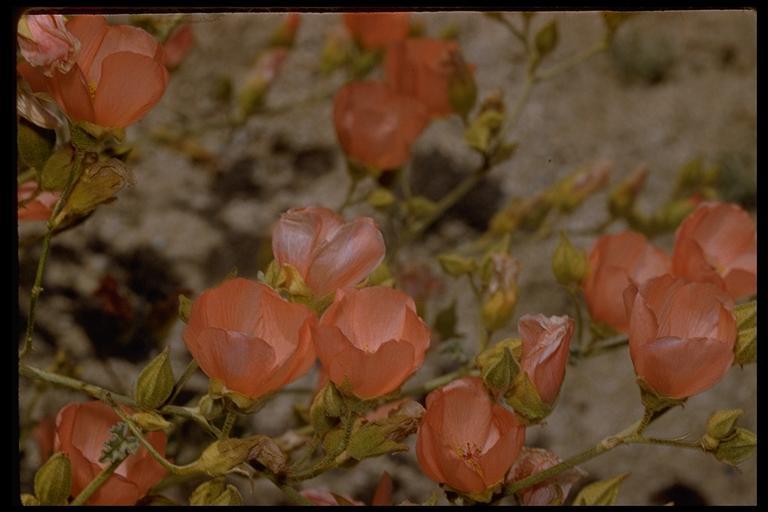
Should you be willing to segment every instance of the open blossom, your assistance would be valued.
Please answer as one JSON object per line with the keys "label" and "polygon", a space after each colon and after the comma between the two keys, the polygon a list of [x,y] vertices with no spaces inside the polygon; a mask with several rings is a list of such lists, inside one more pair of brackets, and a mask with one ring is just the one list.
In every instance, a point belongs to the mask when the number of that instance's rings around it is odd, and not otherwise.
{"label": "open blossom", "polygon": [[413,98],[398,94],[381,82],[369,81],[357,81],[348,84],[338,91],[334,99],[333,122],[339,142],[348,159],[383,170],[399,168],[410,159],[411,146],[416,141],[428,124],[427,112],[422,104]]}
{"label": "open blossom", "polygon": [[566,316],[556,316],[548,317],[540,315],[524,315],[519,321],[518,326],[522,340],[522,354],[520,364],[533,383],[541,399],[548,404],[553,404],[557,397],[564,378],[569,352],[570,343],[574,330],[574,320]]}
{"label": "open blossom", "polygon": [[81,15],[73,16],[65,26],[80,42],[80,50],[76,64],[66,74],[55,72],[51,78],[46,76],[27,62],[21,62],[17,68],[34,92],[44,92],[50,94],[64,111],[75,121],[84,121],[108,128],[123,128],[141,119],[162,97],[168,82],[168,73],[164,65],[164,50],[151,35],[140,28],[124,25],[110,26],[103,16]]}
{"label": "open blossom", "polygon": [[711,202],[703,202],[696,208],[678,228],[672,260],[672,269],[674,274],[693,281],[713,283],[725,290],[735,300],[756,293],[756,231],[754,222],[746,211],[734,204]]}
{"label": "open blossom", "polygon": [[430,117],[442,117],[454,113],[454,108],[450,100],[449,87],[452,79],[461,74],[471,73],[471,65],[467,70],[457,42],[438,39],[421,38],[415,39],[410,38],[388,47],[384,65],[387,84],[398,94],[415,98],[425,106]]}
{"label": "open blossom", "polygon": [[505,475],[518,456],[524,443],[525,428],[520,424],[513,413],[492,401],[481,380],[475,377],[467,377],[455,381],[430,393],[426,401],[426,410],[417,434],[416,453],[422,471],[434,481],[446,484],[459,492],[478,493],[502,481]]}
{"label": "open blossom", "polygon": [[39,68],[44,75],[50,77],[56,71],[67,73],[74,66],[80,47],[80,41],[67,29],[63,15],[23,15],[19,21],[17,34],[20,51],[23,58],[34,67]]}
{"label": "open blossom", "polygon": [[163,49],[165,54],[165,64],[168,69],[173,69],[179,66],[189,52],[195,46],[195,36],[191,25],[185,24],[177,28],[168,38],[163,45]]}
{"label": "open blossom", "polygon": [[[520,504],[524,506],[540,506],[561,505],[567,497],[572,486],[584,475],[583,471],[577,468],[572,468],[538,484],[521,490],[517,494]],[[510,470],[508,477],[509,482],[518,481],[545,470],[562,462],[560,458],[550,451],[538,448],[532,448],[524,447],[519,457]]]}
{"label": "open blossom", "polygon": [[[104,444],[110,437],[110,429],[122,419],[107,405],[99,401],[83,403],[71,403],[60,410],[56,420],[55,450],[67,454],[72,468],[72,496],[78,495],[108,464],[99,462]],[[92,495],[86,504],[93,505],[133,505],[166,475],[166,471],[152,456],[145,447],[140,446],[135,454],[129,455],[99,489]],[[160,430],[144,434],[147,440],[161,454],[165,454],[166,434]]]}
{"label": "open blossom", "polygon": [[713,386],[723,377],[733,362],[733,349],[737,334],[736,322],[732,313],[733,301],[723,290],[710,283],[693,283],[667,274],[648,281],[639,287],[631,286],[623,293],[630,321],[629,342],[630,353],[636,373],[651,388],[662,396],[679,399],[697,394]]}
{"label": "open blossom", "polygon": [[343,20],[347,28],[355,40],[364,48],[370,50],[384,49],[389,45],[405,39],[410,31],[410,15],[406,12],[383,12],[379,13],[363,12],[343,13]]}
{"label": "open blossom", "polygon": [[37,185],[33,180],[19,185],[17,191],[17,201],[19,205],[17,212],[19,221],[33,221],[48,220],[54,208],[60,197],[60,193],[44,191],[36,195]]}
{"label": "open blossom", "polygon": [[310,326],[315,320],[314,314],[306,306],[285,301],[281,296],[264,284],[241,278],[234,278],[202,293],[193,305],[188,324],[183,334],[184,342],[203,371],[211,378],[223,382],[228,389],[252,398],[263,396],[291,382],[305,374],[315,361],[315,353],[310,336]]}
{"label": "open blossom", "polygon": [[313,327],[313,337],[319,359],[330,380],[343,390],[345,381],[354,395],[362,399],[367,399],[385,395],[395,390],[411,375],[422,366],[430,340],[430,329],[417,314],[413,300],[401,291],[385,287],[371,287],[362,289],[346,288],[337,291],[332,305],[327,309],[317,326]]}
{"label": "open blossom", "polygon": [[312,291],[320,297],[333,292],[339,288],[356,285],[368,276],[384,258],[385,248],[383,237],[372,218],[360,217],[346,223],[343,218],[327,208],[310,207],[289,210],[280,217],[273,230],[272,237],[272,246],[275,259],[282,265],[289,264],[295,268]]}
{"label": "open blossom", "polygon": [[638,286],[648,279],[670,272],[670,257],[647,241],[646,237],[636,232],[626,231],[618,234],[601,236],[595,243],[589,256],[588,267],[588,274],[583,285],[584,296],[592,319],[604,323],[621,332],[628,332],[629,322],[622,299],[622,293],[631,282]]}

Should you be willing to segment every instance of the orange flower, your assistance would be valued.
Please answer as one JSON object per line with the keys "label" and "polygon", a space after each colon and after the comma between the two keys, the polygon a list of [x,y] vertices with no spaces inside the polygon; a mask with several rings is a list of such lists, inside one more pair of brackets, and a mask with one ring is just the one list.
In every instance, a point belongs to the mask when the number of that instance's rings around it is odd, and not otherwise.
{"label": "orange flower", "polygon": [[756,232],[755,225],[748,213],[735,204],[707,202],[701,204],[685,220],[678,228],[672,260],[672,269],[675,274],[693,281],[712,283],[727,291],[734,300],[754,294],[756,290]]}
{"label": "orange flower", "polygon": [[568,360],[570,341],[574,331],[574,320],[566,316],[556,316],[548,317],[540,315],[525,315],[519,320],[518,328],[523,341],[522,347],[521,366],[526,372],[533,383],[541,399],[548,404],[553,404],[557,397],[565,374],[565,367]]}
{"label": "orange flower", "polygon": [[[19,205],[17,212],[19,221],[31,221],[48,220],[60,196],[58,192],[41,192],[35,196],[37,189],[37,184],[33,181],[29,181],[18,186],[17,193],[17,201]],[[22,206],[25,201],[27,202]]]}
{"label": "orange flower", "polygon": [[416,453],[422,471],[432,480],[447,484],[459,492],[478,493],[502,481],[507,472],[520,453],[525,438],[525,429],[518,421],[513,413],[501,406],[492,402],[480,379],[475,377],[467,377],[455,381],[429,394],[426,401],[426,410],[417,434]]}
{"label": "orange flower", "polygon": [[37,68],[42,68],[43,75],[51,77],[55,70],[65,74],[73,67],[80,48],[80,42],[66,27],[64,17],[60,15],[23,15],[19,21],[17,34],[19,46],[22,56],[28,63]]}
{"label": "orange flower", "polygon": [[349,288],[337,290],[333,304],[325,312],[318,325],[313,327],[313,337],[320,361],[330,380],[340,387],[347,381],[353,394],[362,399],[378,397],[394,391],[423,364],[425,354],[430,342],[430,329],[417,314],[413,300],[403,292],[385,287],[372,287],[360,289]]}
{"label": "orange flower", "polygon": [[621,332],[628,332],[629,322],[622,300],[622,293],[631,282],[638,285],[649,279],[670,271],[670,258],[663,252],[647,241],[643,235],[629,230],[618,234],[601,236],[595,243],[590,254],[588,274],[583,287],[586,302],[593,320],[603,322]]}
{"label": "orange flower", "polygon": [[333,119],[336,133],[343,150],[349,159],[382,170],[399,168],[409,160],[411,147],[429,123],[425,108],[418,100],[395,93],[383,83],[371,81],[359,81],[346,84],[336,95],[334,101]]}
{"label": "orange flower", "polygon": [[165,64],[168,69],[174,69],[179,66],[189,52],[195,46],[195,36],[191,25],[185,24],[177,28],[168,38],[163,45],[163,49],[165,54]]}
{"label": "orange flower", "polygon": [[343,20],[352,37],[364,48],[370,50],[384,49],[390,45],[406,38],[410,30],[410,14],[405,12],[384,12],[378,13],[356,12],[356,13],[343,13]]}
{"label": "orange flower", "polygon": [[629,344],[631,357],[637,374],[650,387],[662,396],[678,399],[689,397],[710,388],[724,376],[733,361],[733,349],[737,334],[736,322],[732,314],[733,300],[717,286],[707,283],[691,283],[667,274],[648,281],[638,288],[632,285],[623,293],[630,321]]}
{"label": "orange flower", "polygon": [[[526,506],[538,506],[561,505],[567,497],[571,488],[585,473],[577,468],[573,468],[538,484],[519,491],[517,495],[521,505]],[[560,458],[548,450],[524,447],[519,457],[510,470],[508,477],[509,482],[518,481],[545,470],[562,462]]]}
{"label": "orange flower", "polygon": [[[66,454],[71,462],[72,472],[72,495],[76,496],[92,481],[107,464],[99,462],[104,444],[111,436],[110,429],[122,420],[108,405],[98,401],[83,403],[71,403],[59,411],[56,421],[55,450]],[[88,500],[88,505],[133,505],[166,475],[166,471],[149,453],[144,447],[140,446],[137,452],[129,456],[119,465],[114,473]],[[166,435],[161,430],[145,434],[148,441],[159,453],[164,454],[166,443]]]}
{"label": "orange flower", "polygon": [[26,62],[20,62],[18,69],[34,91],[49,93],[73,120],[90,122],[103,127],[114,128],[123,128],[141,119],[162,97],[168,82],[168,73],[164,65],[164,53],[162,47],[150,34],[136,27],[121,25],[111,27],[103,16],[84,15],[72,17],[65,27],[80,41],[80,50],[76,65],[67,74],[55,73],[50,79]]}
{"label": "orange flower", "polygon": [[306,306],[287,302],[267,285],[241,278],[234,278],[206,291],[194,302],[188,324],[183,334],[185,343],[200,367],[210,378],[220,380],[229,389],[251,398],[263,396],[297,379],[309,370],[315,359],[309,328],[316,321],[313,314]]}
{"label": "orange flower", "polygon": [[448,93],[451,80],[462,74],[472,72],[472,67],[464,63],[459,47],[456,42],[439,39],[419,38],[421,39],[407,39],[389,47],[385,60],[385,74],[387,84],[398,94],[415,98],[427,108],[428,114],[431,118],[446,116],[455,112]]}
{"label": "orange flower", "polygon": [[385,248],[383,237],[372,218],[360,217],[350,222],[345,223],[343,218],[329,209],[320,207],[310,207],[289,210],[280,217],[273,230],[272,237],[273,254],[277,262],[283,265],[288,264],[294,267],[317,296],[324,296],[340,288],[356,285],[370,274],[384,258]]}

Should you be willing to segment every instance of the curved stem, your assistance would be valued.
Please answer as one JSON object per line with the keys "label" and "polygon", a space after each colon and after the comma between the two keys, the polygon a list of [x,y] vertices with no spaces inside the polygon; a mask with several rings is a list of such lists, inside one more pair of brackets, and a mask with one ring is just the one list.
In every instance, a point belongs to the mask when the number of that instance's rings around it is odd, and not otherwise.
{"label": "curved stem", "polygon": [[401,393],[404,396],[419,396],[438,388],[466,375],[479,375],[479,371],[475,370],[470,370],[466,367],[459,368],[460,369],[433,379],[420,386],[406,389]]}
{"label": "curved stem", "polygon": [[34,332],[36,308],[39,296],[43,290],[42,283],[50,250],[50,245],[55,229],[58,224],[57,219],[67,202],[78,180],[81,170],[83,156],[81,152],[77,151],[75,155],[75,162],[70,173],[67,183],[48,220],[46,233],[43,239],[42,252],[38,264],[34,283],[31,291],[29,309],[24,344],[22,349],[19,354],[19,358],[23,359],[31,348],[33,332]]}
{"label": "curved stem", "polygon": [[192,359],[188,364],[183,373],[178,380],[174,386],[174,389],[170,397],[166,403],[171,404],[175,400],[185,384],[198,368],[199,367],[196,360]]}
{"label": "curved stem", "polygon": [[102,471],[90,482],[86,488],[82,490],[74,500],[69,504],[75,506],[84,505],[87,501],[110,477],[121,463],[127,458],[127,454],[126,454],[114,461],[108,466],[102,469]]}
{"label": "curved stem", "polygon": [[585,50],[570,57],[553,66],[548,69],[540,71],[537,78],[539,80],[544,80],[549,79],[561,73],[570,69],[593,56],[607,49],[608,45],[607,41],[603,39]]}
{"label": "curved stem", "polygon": [[226,415],[225,420],[221,429],[220,439],[224,439],[228,438],[232,428],[234,426],[237,416],[235,412],[231,410],[228,410]]}

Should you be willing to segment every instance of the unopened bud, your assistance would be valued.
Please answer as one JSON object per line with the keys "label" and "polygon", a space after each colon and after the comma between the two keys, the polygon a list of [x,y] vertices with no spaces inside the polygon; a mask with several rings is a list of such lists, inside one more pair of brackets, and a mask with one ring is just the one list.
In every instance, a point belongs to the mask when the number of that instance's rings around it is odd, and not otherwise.
{"label": "unopened bud", "polygon": [[510,388],[504,396],[506,403],[512,407],[517,415],[527,424],[532,424],[539,423],[549,415],[551,411],[551,406],[543,401],[538,393],[535,386],[528,375],[525,371],[519,371],[514,379]]}
{"label": "unopened bud", "polygon": [[520,370],[519,364],[514,359],[509,349],[505,348],[501,352],[501,357],[492,364],[481,368],[482,378],[487,387],[496,394],[504,394],[509,388]]}
{"label": "unopened bud", "polygon": [[736,465],[742,462],[751,456],[756,446],[756,435],[751,431],[741,428],[736,428],[734,433],[729,437],[721,441],[715,452],[715,457],[722,462],[731,465]]}
{"label": "unopened bud", "polygon": [[540,58],[545,56],[552,52],[557,46],[559,38],[556,20],[552,20],[544,25],[537,33],[535,37],[535,45],[538,55]]}
{"label": "unopened bud", "polygon": [[513,315],[517,300],[517,293],[514,288],[509,290],[499,291],[492,294],[482,305],[482,318],[485,328],[491,331],[495,331],[504,327],[511,319]]}
{"label": "unopened bud", "polygon": [[71,492],[72,482],[72,477],[71,464],[67,456],[63,453],[59,452],[50,457],[46,463],[35,473],[34,484],[35,496],[41,505],[66,505]]}
{"label": "unopened bud", "polygon": [[106,161],[98,161],[88,167],[79,179],[61,216],[74,215],[78,216],[89,213],[99,205],[113,201],[120,190],[134,182],[130,169],[120,160],[112,158]]}
{"label": "unopened bud", "polygon": [[752,301],[738,305],[732,310],[739,330],[756,326],[756,301]]}
{"label": "unopened bud", "polygon": [[381,187],[377,187],[368,195],[367,202],[375,208],[385,209],[394,203],[396,199],[393,193],[388,189]]}
{"label": "unopened bud", "polygon": [[486,153],[499,132],[504,121],[504,113],[497,110],[490,109],[482,112],[474,119],[466,130],[464,136],[465,140],[470,147],[481,153]]}
{"label": "unopened bud", "polygon": [[23,493],[25,494],[21,494],[20,498],[22,506],[38,506],[42,503],[33,495],[28,493]]}
{"label": "unopened bud", "polygon": [[138,378],[135,391],[135,397],[137,402],[142,406],[152,409],[158,408],[168,399],[175,385],[175,381],[169,357],[169,351],[167,347],[147,365],[141,372]]}
{"label": "unopened bud", "polygon": [[599,161],[576,170],[563,179],[556,185],[553,200],[557,205],[560,210],[567,213],[572,211],[582,204],[590,195],[604,186],[608,183],[612,166],[612,162],[608,161]]}
{"label": "unopened bud", "polygon": [[700,444],[702,448],[706,451],[715,451],[719,445],[720,441],[707,434],[705,434],[700,440]]}
{"label": "unopened bud", "polygon": [[449,100],[455,112],[465,119],[471,111],[475,104],[477,99],[477,89],[473,73],[471,69],[464,60],[459,51],[453,51],[450,55],[450,60],[449,65],[450,71],[448,83],[448,92]]}
{"label": "unopened bud", "polygon": [[189,497],[190,505],[240,505],[242,502],[242,498],[236,487],[232,485],[227,485],[223,476],[200,484]]}
{"label": "unopened bud", "polygon": [[552,270],[558,282],[564,286],[577,285],[582,282],[587,271],[587,255],[584,251],[573,246],[563,231],[560,235],[560,242],[553,254],[552,263]]}
{"label": "unopened bud", "polygon": [[223,405],[221,399],[213,397],[209,394],[203,395],[198,403],[198,410],[203,417],[209,420],[219,417],[223,411]]}
{"label": "unopened bud", "polygon": [[149,411],[142,411],[132,415],[131,419],[140,426],[142,430],[150,432],[164,430],[170,427],[171,423],[166,420],[160,415],[157,413]]}
{"label": "unopened bud", "polygon": [[243,439],[232,438],[216,441],[206,448],[195,463],[196,469],[212,476],[219,476],[224,474],[236,466],[248,460],[251,449],[259,443],[264,436],[259,435]]}
{"label": "unopened bud", "polygon": [[473,259],[453,253],[446,253],[438,255],[438,260],[444,272],[453,277],[458,277],[473,272],[476,268],[476,263]]}
{"label": "unopened bud", "polygon": [[626,217],[632,212],[637,196],[642,189],[648,176],[648,169],[642,165],[634,171],[624,180],[617,185],[611,192],[608,199],[608,208],[612,216],[618,218]]}
{"label": "unopened bud", "polygon": [[743,415],[743,411],[740,409],[734,409],[732,410],[722,410],[714,412],[707,421],[706,434],[720,441],[733,433],[738,418]]}
{"label": "unopened bud", "polygon": [[747,328],[739,329],[737,339],[734,348],[734,364],[743,365],[756,362],[756,327],[751,327]]}

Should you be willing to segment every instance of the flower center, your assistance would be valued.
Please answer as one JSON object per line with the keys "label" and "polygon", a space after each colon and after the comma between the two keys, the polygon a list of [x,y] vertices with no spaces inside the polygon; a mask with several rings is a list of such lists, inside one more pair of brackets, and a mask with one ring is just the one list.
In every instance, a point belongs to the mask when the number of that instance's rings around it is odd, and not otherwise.
{"label": "flower center", "polygon": [[482,477],[484,474],[479,462],[481,454],[480,448],[467,440],[464,446],[455,446],[454,449],[458,457],[476,473]]}

